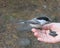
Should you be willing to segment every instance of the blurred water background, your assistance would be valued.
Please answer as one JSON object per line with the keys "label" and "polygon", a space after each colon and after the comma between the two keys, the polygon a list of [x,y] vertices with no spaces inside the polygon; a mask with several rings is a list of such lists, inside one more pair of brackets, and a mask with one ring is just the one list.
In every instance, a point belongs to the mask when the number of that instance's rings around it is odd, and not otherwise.
{"label": "blurred water background", "polygon": [[[51,18],[52,20],[56,22],[60,22],[60,0],[0,0],[0,48],[60,48],[60,43],[53,44],[49,44],[41,42],[39,42],[30,30],[31,28],[28,27],[30,26],[20,24],[20,20],[27,20],[31,19],[35,17],[43,16],[47,16]],[[25,30],[28,29],[27,31]]]}

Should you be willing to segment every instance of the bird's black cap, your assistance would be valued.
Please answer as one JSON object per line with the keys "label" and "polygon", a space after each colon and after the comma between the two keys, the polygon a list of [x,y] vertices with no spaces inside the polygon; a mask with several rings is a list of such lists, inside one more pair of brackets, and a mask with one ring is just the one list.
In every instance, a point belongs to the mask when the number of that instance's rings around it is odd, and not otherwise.
{"label": "bird's black cap", "polygon": [[51,19],[45,16],[43,17],[37,17],[38,20],[42,20],[51,21]]}

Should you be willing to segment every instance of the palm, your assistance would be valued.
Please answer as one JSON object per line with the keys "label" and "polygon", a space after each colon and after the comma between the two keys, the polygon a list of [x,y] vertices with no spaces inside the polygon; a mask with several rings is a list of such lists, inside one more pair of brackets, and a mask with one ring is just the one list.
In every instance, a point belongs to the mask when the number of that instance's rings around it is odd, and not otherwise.
{"label": "palm", "polygon": [[59,28],[60,23],[59,25],[55,25],[55,24],[50,28],[55,31],[57,32],[55,33],[59,34],[55,37],[54,37],[48,34],[51,32],[48,30],[44,30],[32,29],[32,31],[33,31],[35,36],[36,36],[38,40],[43,42],[52,43],[60,42],[60,26]]}

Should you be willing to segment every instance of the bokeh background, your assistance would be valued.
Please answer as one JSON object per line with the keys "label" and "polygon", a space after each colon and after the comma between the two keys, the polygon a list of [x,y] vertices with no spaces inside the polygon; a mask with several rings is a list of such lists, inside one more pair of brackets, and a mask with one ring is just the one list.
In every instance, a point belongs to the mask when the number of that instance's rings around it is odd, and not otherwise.
{"label": "bokeh background", "polygon": [[[60,0],[0,0],[0,48],[60,48],[60,43],[52,44],[51,44],[40,42],[35,38],[37,37],[34,37],[33,33],[30,31],[20,31],[20,27],[18,27],[22,25],[19,24],[19,20],[27,20],[31,19],[35,17],[42,16],[46,16],[50,17],[53,21],[58,22],[60,22]],[[18,25],[17,23],[18,21]]]}

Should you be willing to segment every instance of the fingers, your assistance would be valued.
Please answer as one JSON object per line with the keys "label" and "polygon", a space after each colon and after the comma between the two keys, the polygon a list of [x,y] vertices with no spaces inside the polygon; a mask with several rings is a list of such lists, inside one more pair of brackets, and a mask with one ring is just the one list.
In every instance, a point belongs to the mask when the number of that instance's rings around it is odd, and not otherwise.
{"label": "fingers", "polygon": [[38,36],[40,37],[40,33],[38,33],[42,31],[41,30],[33,28],[32,30],[34,34],[35,37],[39,37]]}
{"label": "fingers", "polygon": [[43,41],[44,41],[44,38],[46,38],[45,30],[41,30],[33,29],[32,30],[34,34],[34,36],[38,38],[38,40]]}
{"label": "fingers", "polygon": [[[32,30],[34,34],[35,37],[37,37],[37,40],[42,42],[49,43],[55,43],[57,42],[52,39],[54,38],[52,38],[43,32],[45,32],[45,30],[42,31],[38,29],[38,30],[34,28]],[[48,33],[48,32],[47,31],[47,33]]]}

